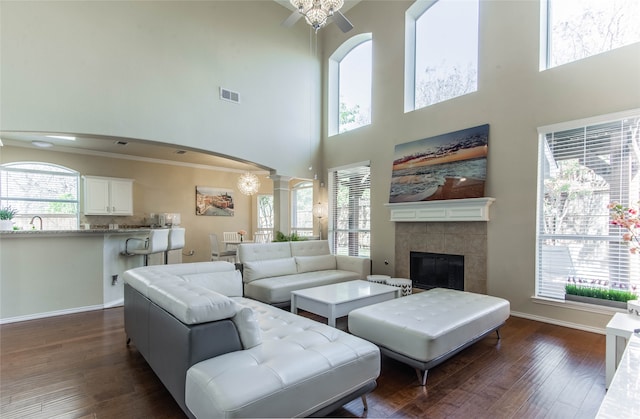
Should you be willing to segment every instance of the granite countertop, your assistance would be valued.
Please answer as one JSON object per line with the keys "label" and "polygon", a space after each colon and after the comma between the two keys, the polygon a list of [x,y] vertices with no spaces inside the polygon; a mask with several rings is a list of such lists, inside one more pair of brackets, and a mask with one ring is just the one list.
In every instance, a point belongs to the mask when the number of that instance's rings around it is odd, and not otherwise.
{"label": "granite countertop", "polygon": [[102,234],[120,234],[143,233],[147,232],[152,229],[149,227],[136,227],[134,228],[120,228],[116,229],[102,228],[80,229],[74,230],[18,230],[0,231],[0,236],[5,237],[38,237],[61,236],[76,236]]}

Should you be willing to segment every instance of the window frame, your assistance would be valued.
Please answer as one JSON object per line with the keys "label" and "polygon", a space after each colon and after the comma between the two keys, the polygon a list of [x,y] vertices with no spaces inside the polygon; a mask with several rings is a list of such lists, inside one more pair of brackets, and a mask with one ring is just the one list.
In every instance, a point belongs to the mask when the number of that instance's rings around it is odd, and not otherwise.
{"label": "window frame", "polygon": [[[44,221],[48,218],[71,218],[75,219],[73,229],[79,229],[81,208],[80,207],[80,173],[67,167],[53,163],[33,161],[18,161],[7,163],[0,165],[0,179],[4,180],[4,172],[45,174],[56,176],[66,177],[75,179],[75,193],[76,199],[56,199],[52,198],[42,199],[26,196],[11,196],[1,186],[2,182],[0,182],[0,206],[4,206],[11,205],[10,202],[28,202],[57,204],[75,204],[76,210],[74,214],[56,213],[30,213],[18,212],[14,218],[18,223],[17,227],[27,227],[29,224],[24,220],[33,220],[33,217],[41,217]],[[20,167],[19,166],[36,165],[59,169],[60,170],[45,170]],[[46,228],[52,225],[43,223],[42,230],[58,230],[61,228]]]}
{"label": "window frame", "polygon": [[[291,232],[295,233],[299,236],[313,236],[313,215],[312,213],[314,200],[313,197],[313,183],[310,181],[303,181],[293,186],[291,190]],[[304,207],[303,211],[298,211],[297,204],[298,206],[298,200],[297,196],[301,191],[310,192],[311,196],[310,206],[308,209]],[[310,216],[310,227],[298,226],[298,218],[299,212],[308,212]]]}
{"label": "window frame", "polygon": [[[364,161],[348,165],[332,168],[328,170],[328,192],[329,196],[328,209],[328,239],[332,253],[353,256],[370,257],[371,253],[371,170],[370,161]],[[368,177],[368,187],[360,189],[369,193],[369,201],[367,206],[359,205],[358,209],[359,213],[365,211],[368,215],[368,219],[364,221],[369,225],[369,228],[363,228],[356,226],[356,228],[339,228],[337,219],[339,211],[337,199],[337,195],[338,191],[336,183],[340,172],[350,173],[358,175],[362,174]],[[347,237],[346,252],[344,250],[346,246],[339,246],[338,235],[346,233]],[[360,216],[356,217],[348,216],[350,221],[356,219],[360,225]],[[364,246],[360,246],[361,242],[365,242]],[[352,242],[356,242],[357,246],[356,248]],[[361,251],[366,248],[369,251]]]}
{"label": "window frame", "polygon": [[[339,125],[340,115],[340,93],[339,89],[340,83],[340,64],[345,57],[355,48],[365,42],[373,41],[372,33],[361,33],[350,38],[338,47],[329,58],[328,63],[328,89],[327,93],[328,99],[327,103],[328,127],[328,135],[329,137],[341,134]],[[372,46],[372,57],[371,70],[373,79],[373,43]],[[371,100],[371,108],[373,100]],[[361,126],[353,129],[361,128]],[[343,133],[352,131],[350,130]]]}
{"label": "window frame", "polygon": [[559,64],[552,65],[552,44],[553,40],[552,31],[552,10],[551,3],[555,0],[540,0],[540,48],[539,71],[543,71],[548,70],[582,60],[626,46],[640,42],[640,38],[633,42],[617,46],[612,48],[597,52]]}
{"label": "window frame", "polygon": [[[639,260],[635,260],[636,255],[629,255],[622,239],[623,231],[609,226],[606,234],[586,233],[572,234],[557,232],[544,232],[545,219],[544,202],[546,189],[544,185],[546,170],[551,170],[546,162],[551,151],[547,146],[547,136],[585,129],[585,133],[590,133],[589,128],[595,128],[601,125],[615,123],[640,116],[640,108],[632,110],[546,126],[538,127],[538,189],[536,199],[537,210],[536,227],[535,298],[564,301],[564,286],[546,275],[555,275],[563,278],[564,285],[572,281],[580,284],[588,285],[583,279],[596,280],[593,284],[609,287],[612,282],[624,283],[620,278],[629,277],[640,268]],[[587,256],[575,257],[571,252],[571,245],[575,246],[573,250],[586,248],[592,251],[598,251],[597,245],[607,243],[606,276],[598,277],[598,271],[603,268],[584,266]],[[585,149],[590,152],[583,158],[604,158],[594,152],[602,147],[585,135]],[[610,223],[609,211],[601,208],[602,214],[595,212],[580,212],[579,217],[600,217],[600,222]],[[606,193],[608,202],[615,199],[610,192],[619,190],[607,182],[607,191],[603,192],[598,189],[588,189],[594,197]],[[630,180],[623,185],[627,194],[639,194],[637,185]],[[559,242],[563,241],[567,244],[549,246],[546,242],[550,240]],[[622,203],[635,205],[634,197],[630,197],[631,202]],[[563,147],[567,148],[574,145],[574,141]],[[593,226],[597,224],[589,219]],[[614,244],[614,250],[609,244]],[[587,150],[587,146],[593,147]],[[632,281],[628,285],[634,285]],[[639,282],[634,284],[640,286]]]}
{"label": "window frame", "polygon": [[480,14],[481,0],[477,0],[478,8],[478,31],[476,43],[476,54],[478,55],[476,73],[476,89],[457,96],[452,97],[445,100],[418,108],[416,106],[416,90],[417,32],[417,21],[433,6],[440,0],[417,0],[405,11],[405,57],[404,80],[404,112],[407,113],[425,108],[478,91],[479,76],[480,68],[479,56],[480,46]]}

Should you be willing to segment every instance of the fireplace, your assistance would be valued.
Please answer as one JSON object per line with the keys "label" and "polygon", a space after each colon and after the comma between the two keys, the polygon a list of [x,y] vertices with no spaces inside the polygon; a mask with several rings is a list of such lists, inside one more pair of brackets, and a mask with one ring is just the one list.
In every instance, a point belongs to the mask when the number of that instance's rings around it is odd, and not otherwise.
{"label": "fireplace", "polygon": [[464,256],[458,255],[423,252],[418,252],[412,251],[410,254],[410,276],[413,287],[428,290],[434,288],[446,288],[464,291]]}
{"label": "fireplace", "polygon": [[463,278],[463,291],[487,294],[487,222],[395,222],[395,277],[412,278],[411,271],[411,252],[417,252],[432,253],[450,255],[458,255],[464,257]]}

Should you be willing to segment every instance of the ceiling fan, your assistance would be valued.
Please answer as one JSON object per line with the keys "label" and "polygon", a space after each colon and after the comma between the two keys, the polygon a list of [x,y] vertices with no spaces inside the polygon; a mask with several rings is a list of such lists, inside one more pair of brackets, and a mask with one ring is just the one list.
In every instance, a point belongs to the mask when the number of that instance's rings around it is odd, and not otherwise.
{"label": "ceiling fan", "polygon": [[308,24],[314,28],[316,32],[330,20],[334,21],[339,28],[345,33],[353,29],[353,25],[342,13],[340,9],[344,4],[344,0],[288,0],[296,9],[289,17],[282,22],[282,26],[287,27],[291,27],[303,16]]}

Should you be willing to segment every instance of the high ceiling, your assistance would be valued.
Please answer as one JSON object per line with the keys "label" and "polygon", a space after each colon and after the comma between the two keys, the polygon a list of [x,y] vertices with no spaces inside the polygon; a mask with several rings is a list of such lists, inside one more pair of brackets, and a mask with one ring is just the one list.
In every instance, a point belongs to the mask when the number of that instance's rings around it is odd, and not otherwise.
{"label": "high ceiling", "polygon": [[[134,139],[91,135],[81,135],[66,133],[19,132],[0,131],[0,140],[6,145],[39,149],[33,142],[45,142],[53,145],[45,150],[70,152],[80,154],[117,155],[151,159],[163,160],[195,165],[201,165],[235,171],[263,171],[268,169],[246,162],[242,162],[199,150]],[[361,0],[346,0],[341,12],[347,11]],[[295,10],[288,0],[273,0],[293,12]],[[75,141],[54,138],[50,135],[67,135],[75,137]],[[295,24],[303,24],[304,18]]]}

